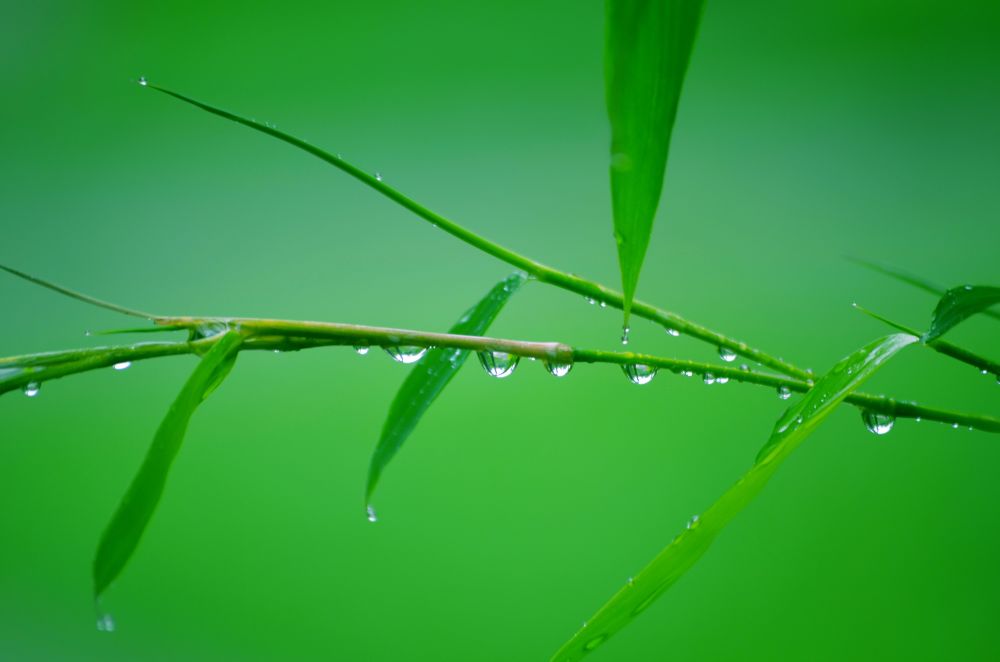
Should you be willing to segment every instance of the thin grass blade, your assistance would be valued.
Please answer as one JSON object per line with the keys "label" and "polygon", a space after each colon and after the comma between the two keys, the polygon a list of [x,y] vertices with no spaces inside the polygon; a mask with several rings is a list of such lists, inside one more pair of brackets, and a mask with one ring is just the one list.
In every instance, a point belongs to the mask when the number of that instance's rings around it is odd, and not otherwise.
{"label": "thin grass blade", "polygon": [[940,337],[955,326],[974,314],[987,311],[993,306],[1000,303],[1000,288],[989,286],[976,286],[966,285],[948,290],[941,298],[935,309],[930,330],[924,335],[924,341],[929,342]]}
{"label": "thin grass blade", "polygon": [[[945,288],[928,280],[905,271],[891,266],[854,257],[847,257],[848,260],[878,273],[885,275],[939,297],[945,296],[946,292]],[[984,310],[982,314],[1000,321],[1000,311],[990,310]]]}
{"label": "thin grass blade", "polygon": [[235,330],[224,334],[203,357],[181,390],[159,427],[143,463],[101,538],[93,564],[94,597],[98,598],[120,574],[135,551],[162,495],[172,463],[181,447],[190,419],[197,407],[229,371],[242,343],[242,335]]}
{"label": "thin grass blade", "polygon": [[802,400],[788,409],[777,422],[771,435],[751,469],[701,516],[690,523],[687,529],[678,536],[644,569],[605,604],[552,658],[552,662],[569,662],[578,660],[601,645],[648,607],[698,561],[724,527],[755,498],[781,464],[822,421],[850,394],[900,350],[918,341],[918,337],[908,334],[894,334],[871,343],[843,359],[818,381]]}
{"label": "thin grass blade", "polygon": [[605,66],[606,100],[612,135],[610,172],[614,228],[623,286],[625,323],[627,324],[641,269],[647,250],[662,189],[671,137],[683,83],[703,9],[703,0],[607,0]]}
{"label": "thin grass blade", "polygon": [[31,275],[11,267],[0,264],[0,269],[19,278],[88,304],[127,315],[146,319],[155,320],[158,316],[148,313],[131,309],[95,298],[62,286],[36,276]]}
{"label": "thin grass blade", "polygon": [[[371,461],[366,491],[366,501],[370,501],[382,472],[404,443],[424,414],[468,358],[469,351],[456,349],[431,349],[420,361],[413,366],[393,400]],[[448,333],[467,335],[483,335],[509,300],[527,278],[520,272],[510,276],[493,287],[481,301],[464,313]]]}

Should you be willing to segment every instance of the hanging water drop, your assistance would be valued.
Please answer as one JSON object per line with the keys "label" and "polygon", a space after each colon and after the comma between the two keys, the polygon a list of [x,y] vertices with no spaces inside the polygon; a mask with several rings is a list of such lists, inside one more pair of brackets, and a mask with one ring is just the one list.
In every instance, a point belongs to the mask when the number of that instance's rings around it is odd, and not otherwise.
{"label": "hanging water drop", "polygon": [[375,172],[374,175],[375,179],[380,182],[383,180],[383,177],[381,173],[379,172]]}
{"label": "hanging water drop", "polygon": [[368,522],[373,523],[377,522],[377,514],[373,506],[369,504],[366,507],[366,515]]}
{"label": "hanging water drop", "polygon": [[391,346],[385,348],[386,352],[396,361],[405,364],[411,364],[420,360],[427,351],[428,348],[415,346]]}
{"label": "hanging water drop", "polygon": [[699,515],[695,515],[687,522],[686,528],[690,530],[698,526],[699,520]]}
{"label": "hanging water drop", "polygon": [[23,390],[24,394],[28,397],[33,397],[37,396],[40,391],[40,384],[37,382],[30,382],[24,386]]}
{"label": "hanging water drop", "polygon": [[791,391],[789,387],[784,385],[782,385],[777,388],[777,395],[779,399],[784,400],[788,400],[791,396]]}
{"label": "hanging water drop", "polygon": [[98,631],[105,632],[114,632],[115,628],[115,623],[111,614],[103,614],[98,616],[96,626]]}
{"label": "hanging water drop", "polygon": [[504,352],[494,351],[482,351],[478,353],[479,361],[486,372],[491,376],[498,378],[506,378],[512,374],[517,366],[520,357],[516,355]]}
{"label": "hanging water drop", "polygon": [[120,362],[113,365],[113,369],[117,371],[122,371],[128,369],[131,365],[131,361],[123,361],[125,362]]}
{"label": "hanging water drop", "polygon": [[606,308],[607,306],[607,302],[603,301],[601,301],[599,305],[600,305],[600,308]]}
{"label": "hanging water drop", "polygon": [[683,371],[681,371],[681,375],[688,378],[693,377],[694,374],[693,371],[687,370]]}
{"label": "hanging water drop", "polygon": [[630,586],[633,586],[634,584],[634,578],[631,576],[629,576],[627,580],[627,584]]}
{"label": "hanging water drop", "polygon": [[882,435],[886,434],[893,428],[895,421],[895,417],[891,415],[879,413],[869,410],[861,410],[862,419],[867,430],[872,433],[878,435]]}
{"label": "hanging water drop", "polygon": [[703,380],[706,385],[711,385],[715,383],[716,379],[713,373],[709,372],[705,372],[703,376]]}
{"label": "hanging water drop", "polygon": [[363,356],[369,353],[370,347],[366,345],[354,345],[354,349],[357,354]]}
{"label": "hanging water drop", "polygon": [[547,371],[552,375],[559,378],[566,376],[571,370],[574,364],[570,363],[561,363],[545,361],[543,363]]}
{"label": "hanging water drop", "polygon": [[716,384],[721,385],[725,384],[729,382],[730,378],[726,376],[720,376],[716,378]]}
{"label": "hanging water drop", "polygon": [[951,429],[958,429],[959,425],[957,422],[955,423],[953,423],[951,427],[953,428]]}
{"label": "hanging water drop", "polygon": [[730,348],[723,346],[718,347],[719,356],[723,361],[727,362],[731,362],[735,360],[737,356],[736,352]]}
{"label": "hanging water drop", "polygon": [[624,364],[621,368],[631,382],[638,385],[645,385],[652,381],[656,374],[657,368],[642,364]]}
{"label": "hanging water drop", "polygon": [[743,363],[739,365],[739,369],[744,372],[749,372],[750,369],[748,365],[749,364]]}
{"label": "hanging water drop", "polygon": [[630,327],[624,325],[622,329],[622,334],[621,341],[622,345],[628,345],[629,339]]}
{"label": "hanging water drop", "polygon": [[593,298],[589,296],[586,296],[585,299],[587,303],[591,305],[595,305],[597,303],[596,299]]}
{"label": "hanging water drop", "polygon": [[669,327],[665,327],[665,330],[667,334],[673,337],[678,337],[680,336],[680,332],[676,329]]}
{"label": "hanging water drop", "polygon": [[138,80],[138,84],[141,86],[145,87],[148,85],[148,81],[145,76],[140,76]]}

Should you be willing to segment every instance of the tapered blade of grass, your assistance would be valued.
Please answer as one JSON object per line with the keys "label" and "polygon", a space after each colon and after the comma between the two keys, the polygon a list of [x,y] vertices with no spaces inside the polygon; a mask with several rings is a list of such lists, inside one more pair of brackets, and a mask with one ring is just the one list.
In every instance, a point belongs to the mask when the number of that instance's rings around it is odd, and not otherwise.
{"label": "tapered blade of grass", "polygon": [[[392,402],[377,445],[371,460],[366,491],[366,500],[370,501],[382,472],[404,443],[423,415],[466,361],[469,353],[466,349],[430,349],[425,356],[413,366]],[[448,333],[467,335],[482,335],[494,321],[509,299],[520,287],[527,277],[518,271],[493,287],[484,298],[463,314],[451,328]]]}
{"label": "tapered blade of grass", "polygon": [[98,299],[62,286],[41,278],[1,264],[0,269],[19,278],[51,290],[66,296],[98,307],[131,316],[154,320],[159,316],[148,313],[131,309]]}
{"label": "tapered blade of grass", "polygon": [[99,597],[121,572],[135,551],[162,495],[172,463],[180,448],[190,420],[196,408],[230,371],[243,339],[238,331],[227,331],[205,354],[181,390],[159,427],[143,463],[101,538],[93,564],[94,597]]}
{"label": "tapered blade of grass", "polygon": [[771,435],[751,469],[716,502],[668,545],[656,558],[602,607],[552,658],[553,662],[566,662],[578,660],[597,648],[649,606],[698,561],[721,531],[762,489],[781,464],[801,443],[848,395],[856,389],[897,352],[919,339],[911,334],[894,334],[875,341],[846,357],[817,382],[801,401],[790,407],[777,422]]}
{"label": "tapered blade of grass", "polygon": [[[887,265],[853,257],[847,257],[846,259],[872,270],[940,297],[946,294],[945,288],[923,278],[897,268]],[[984,310],[982,314],[1000,321],[1000,311],[990,310]]]}
{"label": "tapered blade of grass", "polygon": [[966,285],[948,290],[941,298],[935,309],[930,330],[924,335],[924,341],[928,342],[940,337],[952,328],[969,317],[977,313],[986,311],[991,307],[1000,303],[1000,288],[989,286],[976,286]]}
{"label": "tapered blade of grass", "polygon": [[703,0],[606,0],[605,63],[606,102],[611,128],[611,161],[610,170],[614,231],[622,277],[625,321],[627,325],[641,269],[650,239],[655,213],[660,199],[670,142],[683,83],[703,8]]}

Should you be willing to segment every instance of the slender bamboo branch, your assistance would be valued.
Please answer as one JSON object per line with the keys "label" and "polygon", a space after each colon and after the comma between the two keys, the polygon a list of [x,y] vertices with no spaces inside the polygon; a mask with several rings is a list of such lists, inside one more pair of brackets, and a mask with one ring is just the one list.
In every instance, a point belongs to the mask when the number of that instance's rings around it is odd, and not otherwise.
{"label": "slender bamboo branch", "polygon": [[[278,129],[272,125],[259,123],[148,82],[143,79],[141,84],[216,115],[269,135],[300,149],[334,166],[432,224],[473,247],[524,271],[538,280],[604,303],[618,309],[623,308],[623,298],[620,292],[597,283],[543,264],[485,238],[420,204],[387,184],[379,177],[366,172],[337,155],[332,154]],[[740,341],[637,299],[632,305],[633,314],[716,346],[728,348],[747,358],[785,374],[805,380],[811,379],[810,373],[781,358],[774,356]]]}
{"label": "slender bamboo branch", "polygon": [[[641,364],[690,376],[707,376],[798,392],[807,392],[812,384],[802,380],[735,367],[628,352],[612,352],[574,348],[559,342],[535,342],[337,323],[239,318],[159,317],[160,324],[178,327],[222,330],[236,327],[248,336],[242,348],[249,350],[294,351],[334,345],[446,347],[474,351],[498,351],[555,363]],[[113,365],[181,354],[203,354],[222,334],[180,342],[158,342],[44,353],[0,359],[0,394],[34,384]],[[854,394],[846,401],[865,409],[902,418],[917,418],[970,427],[1000,434],[1000,418],[950,411],[863,394]]]}

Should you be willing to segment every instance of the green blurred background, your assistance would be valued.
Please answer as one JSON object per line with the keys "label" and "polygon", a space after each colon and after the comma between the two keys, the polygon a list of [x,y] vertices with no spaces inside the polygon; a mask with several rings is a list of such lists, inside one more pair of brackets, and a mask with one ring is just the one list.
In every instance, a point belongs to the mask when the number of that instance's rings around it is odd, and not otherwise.
{"label": "green blurred background", "polygon": [[[95,631],[88,570],[95,545],[193,359],[167,359],[46,384],[36,399],[13,394],[0,399],[0,658],[14,660],[544,660],[617,589],[746,469],[784,406],[769,390],[734,384],[710,387],[667,374],[640,389],[613,367],[578,367],[562,381],[527,363],[509,380],[490,380],[472,362],[457,376],[382,479],[375,526],[363,515],[364,474],[389,401],[407,369],[382,355],[333,350],[243,356],[229,381],[196,416],[160,508],[135,558],[104,600],[119,629],[111,635]],[[276,125],[345,156],[425,204],[533,257],[614,286],[619,282],[609,213],[600,2],[255,3],[7,2],[0,21],[0,261],[116,302],[154,312],[303,318],[444,330],[510,268],[445,235],[324,164],[284,145],[136,86],[138,76]],[[918,327],[928,321],[933,298],[845,262],[844,255],[884,260],[946,285],[999,282],[1000,9],[991,2],[709,0],[681,106],[660,214],[638,295],[818,371],[885,330],[849,308],[853,300]],[[984,659],[999,656],[1000,445],[994,436],[906,420],[876,439],[846,407],[818,431],[685,579],[595,656],[603,660],[718,659]],[[0,281],[2,355],[92,345],[84,330],[119,327],[128,321],[4,276]],[[615,348],[621,316],[558,290],[529,283],[493,327],[495,335]],[[967,367],[915,348],[879,374],[869,389],[943,406],[999,414],[1000,386]],[[632,348],[714,361],[713,349],[636,320]],[[997,323],[976,318],[954,332],[954,341],[987,353],[997,350]]]}

